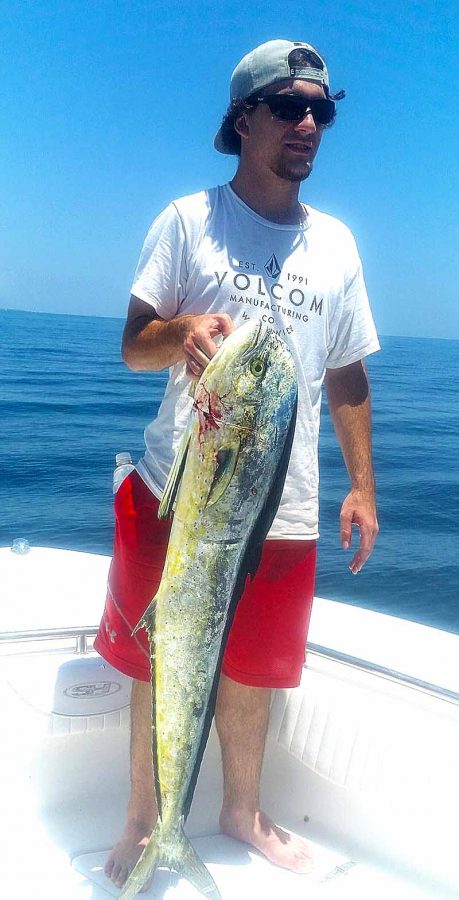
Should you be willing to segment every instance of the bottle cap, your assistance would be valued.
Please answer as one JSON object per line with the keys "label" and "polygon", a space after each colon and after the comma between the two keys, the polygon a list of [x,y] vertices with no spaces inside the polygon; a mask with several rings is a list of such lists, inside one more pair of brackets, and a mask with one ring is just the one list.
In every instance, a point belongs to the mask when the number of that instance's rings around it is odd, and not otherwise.
{"label": "bottle cap", "polygon": [[121,452],[116,454],[115,460],[116,462],[116,466],[120,466],[128,464],[132,464],[132,460],[130,452]]}
{"label": "bottle cap", "polygon": [[12,551],[20,555],[24,555],[28,553],[30,549],[30,544],[26,538],[21,537],[14,539],[11,548]]}

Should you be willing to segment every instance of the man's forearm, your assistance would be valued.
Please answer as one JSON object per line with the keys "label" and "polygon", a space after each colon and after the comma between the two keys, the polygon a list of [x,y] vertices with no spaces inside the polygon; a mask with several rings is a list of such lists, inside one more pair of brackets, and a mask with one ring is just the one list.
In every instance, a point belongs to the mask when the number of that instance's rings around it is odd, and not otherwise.
{"label": "man's forearm", "polygon": [[329,408],[351,482],[352,489],[368,494],[374,494],[374,478],[372,460],[371,431],[371,402],[368,380],[363,363],[359,362],[340,369],[328,370],[325,381]]}
{"label": "man's forearm", "polygon": [[168,321],[157,319],[153,320],[140,317],[127,324],[123,333],[122,350],[122,357],[127,366],[134,371],[159,371],[185,359],[184,342],[189,330],[192,316],[181,316]]}
{"label": "man's forearm", "polygon": [[225,338],[234,328],[231,317],[225,313],[209,313],[194,315],[177,316],[167,321],[160,318],[149,305],[132,295],[122,341],[122,357],[127,366],[135,371],[158,371],[172,366],[181,361],[186,361],[186,374],[193,379],[199,378],[210,360],[217,351],[215,340],[218,336]]}

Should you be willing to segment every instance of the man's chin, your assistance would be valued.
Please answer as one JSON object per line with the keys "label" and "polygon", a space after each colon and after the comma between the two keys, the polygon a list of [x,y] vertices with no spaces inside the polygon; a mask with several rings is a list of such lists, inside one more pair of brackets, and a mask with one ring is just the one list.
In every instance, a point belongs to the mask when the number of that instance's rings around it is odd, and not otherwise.
{"label": "man's chin", "polygon": [[312,162],[307,162],[303,164],[295,166],[283,165],[277,173],[280,177],[292,183],[300,183],[308,178],[312,170]]}

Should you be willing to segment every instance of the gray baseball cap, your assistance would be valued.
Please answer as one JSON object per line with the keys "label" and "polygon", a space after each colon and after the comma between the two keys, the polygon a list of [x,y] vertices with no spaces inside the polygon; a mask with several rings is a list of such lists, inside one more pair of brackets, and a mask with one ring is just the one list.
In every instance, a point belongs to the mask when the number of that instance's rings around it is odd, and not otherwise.
{"label": "gray baseball cap", "polygon": [[[323,86],[326,94],[329,95],[329,77],[325,62],[316,49],[307,43],[282,40],[272,40],[261,45],[245,55],[233,71],[230,84],[230,102],[236,98],[245,99],[265,87],[279,81],[292,78],[315,82]],[[219,152],[226,153],[220,128],[214,140],[214,146]]]}

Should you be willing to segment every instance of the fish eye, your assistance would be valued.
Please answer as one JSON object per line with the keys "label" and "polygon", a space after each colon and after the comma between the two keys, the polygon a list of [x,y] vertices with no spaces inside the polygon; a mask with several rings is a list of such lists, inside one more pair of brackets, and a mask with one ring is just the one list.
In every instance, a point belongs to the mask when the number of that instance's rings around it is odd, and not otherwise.
{"label": "fish eye", "polygon": [[260,377],[264,374],[265,370],[265,361],[261,358],[256,358],[251,361],[250,366],[250,372],[256,377]]}

